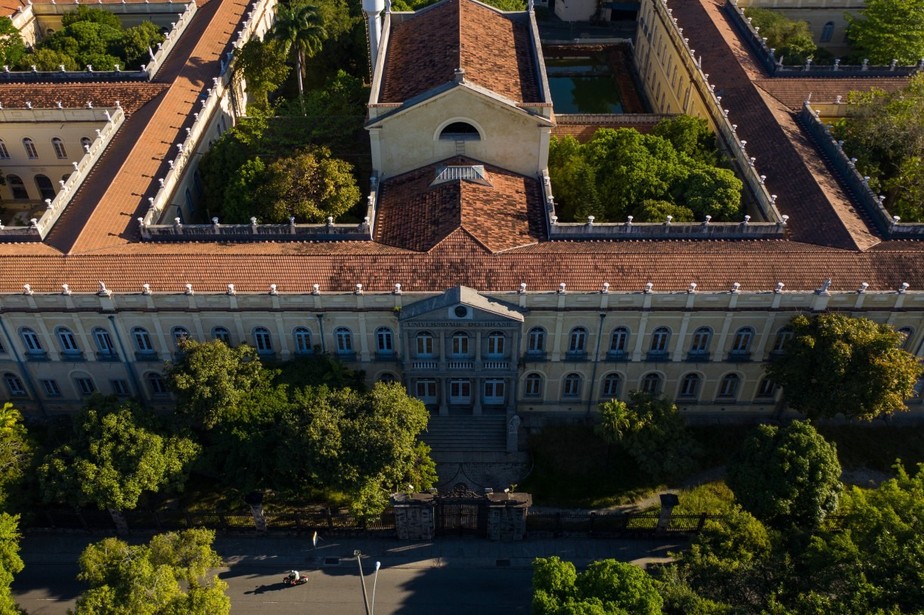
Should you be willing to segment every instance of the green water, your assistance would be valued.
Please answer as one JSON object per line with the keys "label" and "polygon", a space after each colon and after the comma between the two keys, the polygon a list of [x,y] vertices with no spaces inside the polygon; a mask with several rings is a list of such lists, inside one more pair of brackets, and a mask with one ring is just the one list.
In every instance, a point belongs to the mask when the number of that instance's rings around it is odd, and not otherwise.
{"label": "green water", "polygon": [[549,76],[548,80],[555,113],[564,114],[584,113],[603,114],[610,114],[623,113],[618,91],[610,75],[603,76]]}

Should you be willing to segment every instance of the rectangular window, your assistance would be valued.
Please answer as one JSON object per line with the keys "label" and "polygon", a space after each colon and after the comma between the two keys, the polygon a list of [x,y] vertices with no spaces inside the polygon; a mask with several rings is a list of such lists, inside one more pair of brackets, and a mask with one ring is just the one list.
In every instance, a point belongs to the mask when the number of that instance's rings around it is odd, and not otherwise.
{"label": "rectangular window", "polygon": [[471,399],[471,381],[467,379],[454,379],[450,381],[450,403],[459,404],[463,404],[470,403]]}
{"label": "rectangular window", "polygon": [[504,403],[505,395],[505,382],[501,379],[494,379],[490,380],[486,380],[484,384],[484,403],[489,404],[500,404]]}
{"label": "rectangular window", "polygon": [[61,397],[61,392],[59,386],[55,380],[47,379],[42,379],[40,383],[44,392],[45,396],[50,398]]}
{"label": "rectangular window", "polygon": [[437,397],[437,381],[432,379],[422,379],[415,382],[415,396],[422,401],[426,403],[431,403],[436,401]]}
{"label": "rectangular window", "polygon": [[79,392],[82,396],[86,396],[90,395],[96,391],[95,385],[92,379],[87,377],[79,377],[74,379],[77,386]]}
{"label": "rectangular window", "polygon": [[110,380],[110,384],[114,395],[122,397],[130,395],[129,393],[127,381],[119,379],[117,380]]}

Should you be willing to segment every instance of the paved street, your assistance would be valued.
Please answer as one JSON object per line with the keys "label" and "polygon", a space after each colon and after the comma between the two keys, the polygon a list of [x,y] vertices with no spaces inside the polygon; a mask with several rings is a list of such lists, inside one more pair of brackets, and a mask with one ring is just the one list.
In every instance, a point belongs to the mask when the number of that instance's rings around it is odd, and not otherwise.
{"label": "paved street", "polygon": [[[351,555],[356,548],[362,551],[367,587],[371,595],[374,561],[382,562],[376,587],[375,612],[380,615],[461,615],[528,614],[530,598],[531,560],[540,555],[556,555],[583,565],[595,559],[611,557],[642,564],[664,558],[668,551],[680,549],[684,544],[675,541],[560,539],[531,540],[519,543],[494,543],[480,538],[441,538],[432,542],[416,543],[376,539],[322,540],[317,549],[313,549],[307,536],[273,536],[265,537],[219,537],[214,545],[228,566],[220,574],[228,582],[234,615],[273,613],[281,615],[312,613],[331,615],[363,615],[362,594],[356,561]],[[83,588],[76,580],[78,555],[88,543],[101,539],[103,535],[28,535],[23,542],[22,554],[26,567],[13,584],[14,596],[31,615],[65,615]],[[285,572],[296,567],[309,577],[308,584],[289,588],[280,583]]]}

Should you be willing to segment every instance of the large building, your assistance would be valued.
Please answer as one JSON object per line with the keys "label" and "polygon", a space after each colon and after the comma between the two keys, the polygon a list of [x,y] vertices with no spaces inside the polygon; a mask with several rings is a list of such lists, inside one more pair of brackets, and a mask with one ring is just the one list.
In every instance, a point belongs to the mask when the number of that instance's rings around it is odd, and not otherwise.
{"label": "large building", "polygon": [[[163,369],[186,337],[252,344],[267,360],[331,352],[376,380],[399,380],[436,415],[493,415],[504,432],[535,424],[547,414],[585,416],[601,401],[639,389],[669,396],[689,415],[755,417],[773,413],[780,392],[762,374],[789,334],[786,324],[794,314],[833,310],[870,317],[904,331],[908,350],[924,353],[924,247],[912,230],[881,228],[832,174],[797,119],[808,96],[833,116],[848,91],[873,85],[894,89],[908,82],[903,76],[772,77],[766,74],[722,5],[713,0],[646,0],[641,6],[633,51],[645,94],[656,113],[688,113],[709,119],[748,187],[748,217],[736,223],[648,224],[559,223],[554,216],[554,187],[546,172],[548,144],[556,126],[534,13],[503,13],[473,0],[444,0],[414,14],[391,13],[368,3],[374,67],[368,119],[374,171],[367,218],[361,225],[193,225],[198,188],[194,171],[198,155],[245,109],[246,89],[231,77],[234,46],[270,26],[272,5],[266,0],[247,6],[226,0],[201,3],[156,73],[141,81],[0,83],[0,133],[21,183],[7,181],[4,202],[30,200],[35,223],[0,230],[0,392],[35,419],[75,409],[92,392],[137,397],[156,408],[170,405]],[[101,125],[97,159],[78,185],[56,187],[71,153]],[[46,226],[38,216],[46,209],[56,214]]]}

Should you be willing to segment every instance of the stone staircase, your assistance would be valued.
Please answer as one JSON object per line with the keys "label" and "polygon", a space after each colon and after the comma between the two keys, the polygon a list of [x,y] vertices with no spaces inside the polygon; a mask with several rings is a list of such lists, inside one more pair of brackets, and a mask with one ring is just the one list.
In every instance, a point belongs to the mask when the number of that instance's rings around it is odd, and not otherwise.
{"label": "stone staircase", "polygon": [[495,416],[431,416],[427,430],[422,436],[423,440],[431,446],[434,458],[438,459],[443,453],[504,453],[506,449],[506,417],[502,415]]}

